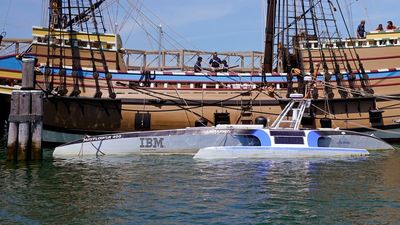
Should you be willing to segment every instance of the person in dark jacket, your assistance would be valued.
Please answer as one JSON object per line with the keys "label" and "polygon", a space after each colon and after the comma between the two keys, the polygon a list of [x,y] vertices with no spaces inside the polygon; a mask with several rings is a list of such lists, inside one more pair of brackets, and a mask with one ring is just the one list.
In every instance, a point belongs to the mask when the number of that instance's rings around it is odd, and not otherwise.
{"label": "person in dark jacket", "polygon": [[196,62],[194,66],[194,72],[200,72],[202,71],[202,67],[201,65],[202,61],[202,57],[198,57]]}
{"label": "person in dark jacket", "polygon": [[365,38],[365,20],[362,20],[358,26],[357,31],[357,38]]}
{"label": "person in dark jacket", "polygon": [[220,58],[218,57],[217,52],[214,52],[212,57],[209,62],[209,66],[214,70],[219,69],[222,62]]}

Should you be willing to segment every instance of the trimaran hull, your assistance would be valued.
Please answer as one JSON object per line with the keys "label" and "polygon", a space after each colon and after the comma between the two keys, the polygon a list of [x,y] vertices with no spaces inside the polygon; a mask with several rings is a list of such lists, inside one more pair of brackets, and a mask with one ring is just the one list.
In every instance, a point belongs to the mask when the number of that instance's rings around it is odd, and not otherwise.
{"label": "trimaran hull", "polygon": [[281,130],[265,129],[258,125],[242,126],[223,125],[215,127],[176,129],[178,130],[134,132],[104,135],[88,137],[57,147],[53,153],[53,157],[77,157],[113,155],[146,154],[188,154],[195,155],[199,152],[198,158],[210,158],[209,152],[218,152],[211,157],[222,157],[233,158],[232,154],[240,152],[237,157],[257,158],[262,157],[270,158],[293,157],[321,157],[367,155],[369,150],[384,149],[392,149],[389,144],[375,137],[364,135],[358,133],[331,129],[325,130]]}

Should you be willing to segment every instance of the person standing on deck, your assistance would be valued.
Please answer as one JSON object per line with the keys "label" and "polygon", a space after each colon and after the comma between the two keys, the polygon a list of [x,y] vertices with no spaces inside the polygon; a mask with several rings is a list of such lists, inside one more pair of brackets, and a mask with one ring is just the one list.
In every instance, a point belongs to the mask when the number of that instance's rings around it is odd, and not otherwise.
{"label": "person standing on deck", "polygon": [[211,67],[214,72],[215,70],[220,68],[220,64],[223,62],[221,60],[218,56],[216,51],[215,53],[214,51],[213,56],[210,60],[209,62],[209,66]]}
{"label": "person standing on deck", "polygon": [[381,24],[380,23],[376,29],[376,31],[383,31],[384,29],[383,30],[383,25]]}
{"label": "person standing on deck", "polygon": [[194,72],[200,72],[202,71],[202,67],[201,65],[202,61],[202,57],[198,57],[196,62],[194,66]]}
{"label": "person standing on deck", "polygon": [[392,30],[396,29],[396,26],[394,26],[392,21],[388,21],[387,24],[387,30]]}
{"label": "person standing on deck", "polygon": [[365,20],[361,20],[360,24],[358,25],[357,32],[357,38],[363,38],[361,39],[365,38]]}
{"label": "person standing on deck", "polygon": [[221,71],[224,72],[228,72],[229,68],[229,65],[228,65],[226,60],[222,60],[221,65],[222,63],[222,67]]}

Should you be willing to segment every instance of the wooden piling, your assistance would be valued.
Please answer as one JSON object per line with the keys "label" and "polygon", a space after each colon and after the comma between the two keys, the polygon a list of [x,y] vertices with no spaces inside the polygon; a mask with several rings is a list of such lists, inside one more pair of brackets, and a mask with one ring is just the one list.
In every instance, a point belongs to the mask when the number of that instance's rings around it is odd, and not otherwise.
{"label": "wooden piling", "polygon": [[42,151],[41,147],[42,131],[43,99],[43,95],[42,91],[33,90],[35,84],[34,71],[34,64],[35,60],[32,58],[23,59],[23,75],[22,90],[17,91],[13,91],[11,101],[9,121],[9,127],[7,149],[7,160],[16,160],[20,161],[25,160],[38,160],[42,159]]}
{"label": "wooden piling", "polygon": [[18,91],[12,91],[9,121],[8,139],[7,146],[7,160],[16,160],[17,158],[17,150],[18,144],[17,146],[18,140],[18,123],[15,118],[18,116],[19,110],[19,100],[20,92]]}
{"label": "wooden piling", "polygon": [[42,120],[43,110],[43,95],[42,91],[31,91],[32,97],[32,104],[31,113],[33,117],[32,124],[32,136],[31,149],[32,153],[31,158],[33,160],[38,160],[42,159],[42,130],[43,124]]}
{"label": "wooden piling", "polygon": [[18,137],[18,141],[17,160],[23,161],[24,160],[28,160],[29,158],[28,152],[30,145],[29,147],[30,131],[30,122],[29,115],[30,117],[31,99],[31,93],[28,91],[21,91],[22,93],[20,94],[19,101],[19,116]]}
{"label": "wooden piling", "polygon": [[35,80],[34,72],[35,60],[34,58],[23,58],[22,61],[23,62],[22,67],[22,74],[23,72],[22,81],[22,88],[20,89],[27,90],[34,90]]}

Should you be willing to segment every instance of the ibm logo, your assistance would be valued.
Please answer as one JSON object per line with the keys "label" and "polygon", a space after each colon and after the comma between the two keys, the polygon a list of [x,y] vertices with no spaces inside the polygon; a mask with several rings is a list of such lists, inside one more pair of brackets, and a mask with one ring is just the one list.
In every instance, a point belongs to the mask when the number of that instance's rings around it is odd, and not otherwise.
{"label": "ibm logo", "polygon": [[163,144],[164,138],[140,138],[140,143],[141,141],[140,148],[150,148],[154,149],[159,148],[165,148],[165,146]]}

